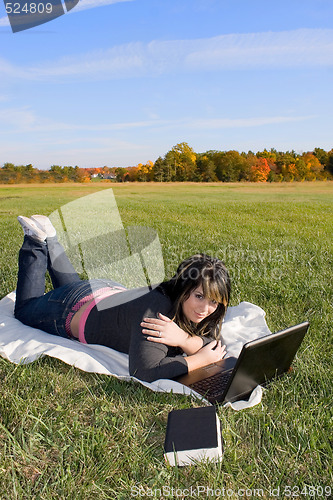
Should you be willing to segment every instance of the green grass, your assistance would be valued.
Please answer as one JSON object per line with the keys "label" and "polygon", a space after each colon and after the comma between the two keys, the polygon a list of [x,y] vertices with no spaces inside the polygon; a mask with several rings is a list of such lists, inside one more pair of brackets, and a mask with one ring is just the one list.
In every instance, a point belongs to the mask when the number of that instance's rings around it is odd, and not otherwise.
{"label": "green grass", "polygon": [[167,276],[171,275],[180,260],[197,251],[205,251],[225,260],[233,279],[232,306],[245,299],[266,309],[268,326],[274,331],[307,319],[311,322],[309,333],[295,361],[292,374],[274,382],[264,394],[261,405],[238,413],[230,409],[219,408],[225,446],[224,460],[220,465],[205,464],[179,469],[166,466],[163,457],[163,444],[168,413],[171,409],[197,406],[198,402],[184,396],[151,392],[139,384],[122,382],[114,378],[81,372],[54,359],[43,358],[31,364],[16,366],[0,357],[0,497],[4,499],[102,499],[157,498],[184,498],[189,488],[210,488],[211,494],[201,493],[202,498],[223,498],[223,488],[229,489],[229,498],[274,498],[270,491],[279,489],[279,499],[298,494],[298,498],[326,498],[332,490],[310,489],[332,486],[332,301],[333,182],[270,185],[236,184],[165,184],[0,186],[0,219],[1,235],[0,275],[0,297],[15,289],[18,251],[22,240],[22,231],[16,220],[17,215],[48,214],[71,200],[102,189],[113,188],[124,224],[149,226],[157,229],[162,245]]}

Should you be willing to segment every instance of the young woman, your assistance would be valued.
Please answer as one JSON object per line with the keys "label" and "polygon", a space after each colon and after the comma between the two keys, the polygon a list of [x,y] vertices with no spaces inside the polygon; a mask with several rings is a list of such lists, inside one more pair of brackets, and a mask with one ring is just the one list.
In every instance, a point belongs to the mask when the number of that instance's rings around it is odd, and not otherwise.
{"label": "young woman", "polygon": [[[37,215],[30,218],[19,216],[18,219],[24,231],[24,241],[19,253],[19,268],[16,294],[15,317],[25,324],[43,330],[48,333],[78,340],[83,343],[104,345],[129,355],[129,370],[131,375],[148,382],[163,378],[171,379],[222,359],[225,354],[225,348],[218,339],[220,325],[226,312],[230,294],[230,280],[228,272],[222,261],[203,254],[194,255],[180,264],[173,278],[149,289],[143,288],[128,290],[118,283],[106,280],[81,280],[71,264],[63,248],[57,239],[55,228],[46,216]],[[45,274],[48,269],[54,289],[45,294]]]}

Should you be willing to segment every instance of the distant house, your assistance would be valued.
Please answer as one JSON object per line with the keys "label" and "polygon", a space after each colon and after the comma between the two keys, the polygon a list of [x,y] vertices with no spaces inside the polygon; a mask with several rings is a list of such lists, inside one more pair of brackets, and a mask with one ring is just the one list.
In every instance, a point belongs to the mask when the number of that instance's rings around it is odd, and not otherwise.
{"label": "distant house", "polygon": [[102,178],[105,179],[114,180],[116,179],[116,175],[112,173],[108,173],[110,174],[102,174]]}

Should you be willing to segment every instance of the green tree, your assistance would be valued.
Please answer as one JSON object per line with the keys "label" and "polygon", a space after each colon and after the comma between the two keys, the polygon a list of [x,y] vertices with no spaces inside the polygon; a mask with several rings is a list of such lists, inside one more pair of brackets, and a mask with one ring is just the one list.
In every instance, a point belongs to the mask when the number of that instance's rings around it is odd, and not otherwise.
{"label": "green tree", "polygon": [[158,157],[154,164],[153,171],[153,180],[156,182],[165,182],[169,180],[168,177],[168,165],[167,167],[166,162],[162,157]]}
{"label": "green tree", "polygon": [[197,165],[196,174],[196,180],[202,182],[213,182],[218,180],[215,171],[215,165],[212,159],[206,154],[197,154],[196,167]]}
{"label": "green tree", "polygon": [[325,169],[331,174],[329,175],[333,175],[333,149],[328,152],[327,164]]}
{"label": "green tree", "polygon": [[12,172],[16,170],[16,168],[14,164],[12,163],[7,162],[5,163],[4,164],[2,168],[7,171],[9,172],[13,171]]}
{"label": "green tree", "polygon": [[329,155],[326,151],[321,148],[315,148],[313,152],[314,155],[325,168],[326,166],[328,161],[328,157]]}
{"label": "green tree", "polygon": [[51,178],[53,182],[62,182],[63,180],[63,176],[62,167],[58,165],[52,165],[50,168]]}
{"label": "green tree", "polygon": [[216,151],[212,153],[212,159],[214,163],[215,167],[215,172],[217,179],[223,182],[234,182],[246,179],[248,176],[249,167],[248,167],[246,158],[238,152],[233,150],[222,152]]}
{"label": "green tree", "polygon": [[126,169],[121,167],[117,167],[115,170],[116,177],[116,181],[119,182],[124,182],[125,178],[125,177],[127,173]]}
{"label": "green tree", "polygon": [[324,167],[320,162],[318,158],[313,154],[309,152],[308,153],[304,153],[302,156],[305,162],[307,169],[306,181],[307,180],[314,180],[319,179],[322,177],[322,173],[324,169]]}
{"label": "green tree", "polygon": [[167,170],[167,180],[172,181],[179,181],[194,180],[195,176],[196,166],[196,155],[193,149],[185,142],[178,144],[171,149],[165,156],[165,163]]}
{"label": "green tree", "polygon": [[283,177],[283,172],[285,172],[289,170],[289,165],[291,164],[295,164],[295,162],[298,157],[298,155],[293,151],[289,152],[289,151],[285,152],[276,152],[276,162],[275,160],[276,168],[276,174],[282,174],[282,179]]}
{"label": "green tree", "polygon": [[295,163],[296,169],[296,173],[295,180],[299,181],[303,181],[306,179],[307,173],[307,166],[303,157],[298,157],[300,158],[296,158]]}

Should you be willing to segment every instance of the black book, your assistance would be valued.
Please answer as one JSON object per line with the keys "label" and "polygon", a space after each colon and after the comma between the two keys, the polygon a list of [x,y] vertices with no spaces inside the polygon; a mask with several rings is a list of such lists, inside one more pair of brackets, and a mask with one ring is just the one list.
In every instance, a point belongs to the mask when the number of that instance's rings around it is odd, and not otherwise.
{"label": "black book", "polygon": [[192,408],[171,411],[168,416],[166,435],[164,446],[164,456],[167,462],[172,466],[177,465],[182,466],[206,460],[216,462],[222,458],[223,450],[220,420],[219,420],[214,406],[208,406],[204,407]]}

